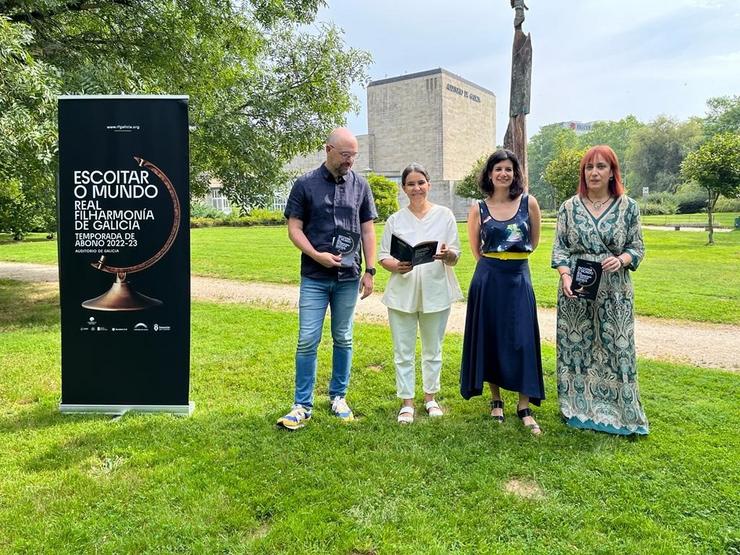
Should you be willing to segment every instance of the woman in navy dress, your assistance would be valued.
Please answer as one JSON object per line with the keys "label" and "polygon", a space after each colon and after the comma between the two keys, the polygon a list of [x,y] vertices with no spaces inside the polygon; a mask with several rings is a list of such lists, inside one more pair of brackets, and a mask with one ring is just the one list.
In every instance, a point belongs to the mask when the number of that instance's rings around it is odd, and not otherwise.
{"label": "woman in navy dress", "polygon": [[468,217],[468,236],[472,252],[478,263],[469,290],[461,370],[461,394],[466,399],[483,393],[483,382],[488,382],[491,393],[491,415],[496,422],[503,422],[504,414],[500,388],[519,392],[517,416],[533,434],[539,435],[542,431],[532,416],[529,403],[539,406],[545,396],[542,369],[537,311],[528,265],[528,257],[537,246],[540,234],[540,209],[535,198],[525,193],[521,167],[515,154],[507,150],[499,150],[490,156],[479,178],[479,186],[487,198],[472,205]]}

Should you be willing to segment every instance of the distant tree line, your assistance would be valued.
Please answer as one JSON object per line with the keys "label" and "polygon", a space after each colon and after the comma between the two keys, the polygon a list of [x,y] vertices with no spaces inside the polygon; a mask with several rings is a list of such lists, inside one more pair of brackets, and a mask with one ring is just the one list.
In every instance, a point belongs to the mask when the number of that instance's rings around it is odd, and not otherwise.
{"label": "distant tree line", "polygon": [[[735,169],[740,162],[736,144],[740,139],[740,95],[709,98],[706,118],[694,117],[682,122],[662,115],[651,122],[644,124],[631,115],[617,121],[596,122],[587,133],[577,135],[575,131],[558,124],[545,125],[528,142],[529,188],[545,209],[554,209],[575,192],[578,181],[578,163],[586,149],[598,144],[609,144],[617,153],[628,194],[640,199],[644,187],[649,189],[649,197],[642,201],[644,213],[693,213],[713,208],[721,196],[727,201],[723,207],[729,211],[740,211],[739,190],[733,179]],[[457,185],[457,194],[471,198],[480,198],[477,179],[487,155],[477,161],[466,176]],[[721,166],[717,174],[723,185],[712,186],[712,193],[706,190],[707,176],[702,177],[694,166],[709,168],[712,164]],[[690,161],[701,152],[701,161]]]}
{"label": "distant tree line", "polygon": [[[587,149],[597,144],[607,144],[613,148],[619,158],[627,193],[639,200],[643,214],[663,214],[708,212],[709,244],[713,242],[713,212],[717,210],[740,211],[740,95],[709,98],[705,118],[694,117],[682,122],[662,115],[651,122],[644,124],[631,115],[617,121],[596,122],[587,133],[577,135],[574,130],[555,124],[544,126],[528,141],[529,189],[543,208],[553,210],[576,192],[579,176],[579,162]],[[476,162],[469,172],[457,185],[457,193],[468,198],[482,198],[477,186],[477,178],[486,160],[485,156]],[[643,198],[644,187],[650,192]]]}
{"label": "distant tree line", "polygon": [[[718,135],[726,135],[725,144],[740,140],[740,96],[727,96],[709,99],[707,116],[703,118],[694,117],[686,121],[678,121],[666,116],[660,116],[650,123],[642,123],[631,115],[615,122],[596,122],[589,132],[577,136],[573,130],[555,124],[542,127],[529,141],[529,179],[530,189],[544,207],[553,209],[574,193],[577,184],[578,170],[569,181],[565,168],[573,168],[573,160],[580,157],[585,150],[597,144],[607,144],[613,148],[619,158],[627,191],[632,197],[641,198],[644,187],[649,189],[649,197],[643,201],[643,213],[686,213],[707,210],[712,202],[716,203],[719,196],[708,194],[697,176],[682,170],[686,158]],[[740,162],[736,157],[740,155],[728,146],[722,164],[729,168]],[[728,199],[736,199],[740,193],[737,186],[732,186],[731,179],[722,194]],[[738,202],[727,202],[727,208],[738,210]]]}

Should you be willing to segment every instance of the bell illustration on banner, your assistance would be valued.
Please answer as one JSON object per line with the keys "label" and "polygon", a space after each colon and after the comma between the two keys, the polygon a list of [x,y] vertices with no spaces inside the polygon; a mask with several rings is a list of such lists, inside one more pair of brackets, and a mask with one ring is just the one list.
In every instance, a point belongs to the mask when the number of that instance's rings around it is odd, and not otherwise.
{"label": "bell illustration on banner", "polygon": [[163,182],[169,193],[173,204],[173,223],[169,234],[164,244],[152,257],[138,264],[124,267],[118,267],[105,264],[105,256],[101,256],[99,260],[91,263],[92,268],[116,275],[115,281],[108,291],[99,296],[82,302],[82,307],[92,310],[107,311],[138,311],[163,305],[162,301],[137,292],[127,280],[128,275],[148,268],[154,265],[169,251],[178,233],[181,217],[180,203],[175,190],[170,180],[157,166],[139,157],[134,157],[140,167],[145,167],[154,173]]}

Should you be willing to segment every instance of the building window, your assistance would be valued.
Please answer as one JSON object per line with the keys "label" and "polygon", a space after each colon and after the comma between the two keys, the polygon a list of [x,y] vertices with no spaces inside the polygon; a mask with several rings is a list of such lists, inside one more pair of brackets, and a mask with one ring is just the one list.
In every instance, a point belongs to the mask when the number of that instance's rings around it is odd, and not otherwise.
{"label": "building window", "polygon": [[272,210],[278,212],[283,213],[286,207],[287,203],[287,197],[283,196],[275,195],[273,199]]}
{"label": "building window", "polygon": [[288,198],[294,182],[295,181],[291,180],[283,185],[283,186],[276,189],[273,193],[273,198],[271,210],[283,213],[286,207]]}
{"label": "building window", "polygon": [[228,199],[224,196],[220,187],[211,187],[207,196],[208,202],[212,207],[217,209],[221,211],[226,214],[228,214],[231,212],[231,208],[229,204]]}

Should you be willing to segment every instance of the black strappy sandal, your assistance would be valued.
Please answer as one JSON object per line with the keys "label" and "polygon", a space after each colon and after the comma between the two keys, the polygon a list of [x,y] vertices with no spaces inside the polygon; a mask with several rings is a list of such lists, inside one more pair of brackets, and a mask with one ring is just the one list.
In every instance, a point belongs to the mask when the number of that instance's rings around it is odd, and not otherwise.
{"label": "black strappy sandal", "polygon": [[[490,401],[491,412],[494,409],[501,409],[503,413],[504,406],[503,401],[504,400],[499,399]],[[494,416],[492,413],[491,416],[492,418],[499,423],[503,423],[505,418],[503,414],[499,416]]]}
{"label": "black strappy sandal", "polygon": [[522,420],[522,424],[527,428],[529,428],[533,435],[539,435],[543,432],[540,427],[537,423],[527,425],[523,423],[523,420],[525,417],[532,416],[532,413],[529,407],[517,410],[517,415],[520,420]]}

